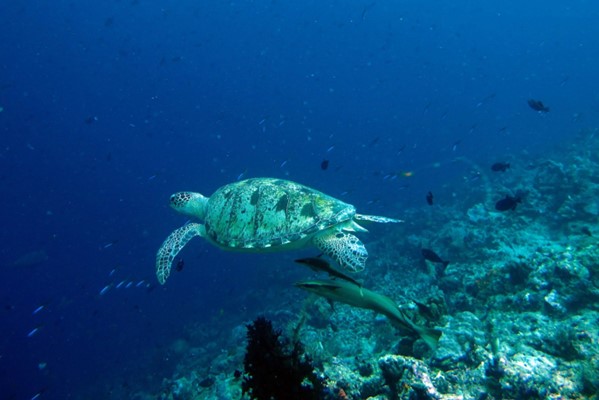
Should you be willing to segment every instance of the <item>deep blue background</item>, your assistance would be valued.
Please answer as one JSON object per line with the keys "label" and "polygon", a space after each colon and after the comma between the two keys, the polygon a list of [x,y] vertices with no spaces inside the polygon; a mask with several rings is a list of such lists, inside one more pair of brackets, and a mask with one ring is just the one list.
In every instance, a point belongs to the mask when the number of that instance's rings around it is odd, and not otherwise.
{"label": "deep blue background", "polygon": [[[589,1],[509,1],[505,2],[438,1],[136,1],[6,1],[0,4],[0,181],[0,251],[1,289],[0,383],[3,398],[30,398],[43,389],[43,398],[79,398],[95,383],[142,375],[158,384],[173,368],[162,350],[181,334],[184,325],[222,313],[230,293],[267,285],[259,274],[282,258],[225,254],[199,241],[186,251],[185,279],[177,276],[164,287],[155,287],[154,253],[167,234],[187,220],[167,207],[171,192],[194,189],[208,195],[218,187],[241,177],[265,176],[288,177],[353,203],[363,212],[399,216],[409,207],[426,207],[422,197],[430,188],[448,196],[454,183],[461,182],[467,166],[452,168],[451,160],[462,156],[480,165],[542,152],[575,136],[580,129],[598,126],[599,5]],[[102,297],[98,293],[106,284],[142,279],[153,285],[149,288],[111,289]],[[37,250],[48,257],[30,265],[15,265],[15,260]],[[541,99],[552,111],[541,116],[526,105],[527,98]],[[321,171],[320,161],[330,159],[330,169]],[[402,177],[404,171],[414,171],[413,177]],[[254,315],[239,315],[239,322]],[[44,310],[31,314],[41,303]],[[39,333],[26,337],[37,326]]]}

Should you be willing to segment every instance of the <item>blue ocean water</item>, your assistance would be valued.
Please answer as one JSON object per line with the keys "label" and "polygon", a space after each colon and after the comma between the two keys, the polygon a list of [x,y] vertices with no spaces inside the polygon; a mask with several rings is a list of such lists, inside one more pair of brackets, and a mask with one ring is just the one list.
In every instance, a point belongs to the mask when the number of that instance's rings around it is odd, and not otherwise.
{"label": "blue ocean water", "polygon": [[[200,191],[207,195],[223,184],[250,177],[269,176],[292,179],[356,205],[361,212],[399,217],[407,209],[427,206],[424,197],[430,189],[439,198],[458,202],[467,190],[471,166],[537,155],[573,139],[581,129],[599,126],[596,67],[599,60],[599,5],[589,1],[474,2],[308,1],[67,1],[5,2],[0,5],[0,182],[2,189],[0,237],[1,298],[0,383],[3,399],[104,399],[112,386],[158,386],[175,366],[166,349],[192,321],[228,318],[245,321],[262,312],[261,293],[285,288],[288,282],[277,282],[277,272],[292,260],[290,255],[244,255],[224,253],[199,240],[184,250],[185,267],[165,286],[158,285],[154,273],[155,252],[169,232],[188,220],[167,207],[170,194],[180,190]],[[526,103],[532,97],[551,107],[548,113],[535,112]],[[255,291],[256,304],[241,301]]]}

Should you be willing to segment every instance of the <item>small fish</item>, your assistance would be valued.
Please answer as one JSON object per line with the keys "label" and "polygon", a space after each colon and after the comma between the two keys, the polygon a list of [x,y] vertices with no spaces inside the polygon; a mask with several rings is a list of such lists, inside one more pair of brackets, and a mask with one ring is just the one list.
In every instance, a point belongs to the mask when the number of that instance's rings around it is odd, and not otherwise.
{"label": "small fish", "polygon": [[109,277],[113,276],[115,274],[116,270],[116,268],[113,268],[109,273]]}
{"label": "small fish", "polygon": [[247,171],[245,171],[241,173],[237,176],[237,179],[238,181],[243,179]]}
{"label": "small fish", "polygon": [[178,260],[176,265],[175,267],[176,271],[180,272],[181,271],[183,270],[185,264],[183,259],[182,258]]}
{"label": "small fish", "polygon": [[417,307],[419,313],[427,318],[427,319],[432,320],[436,319],[430,307],[424,303],[416,300],[412,298],[412,301]]}
{"label": "small fish", "polygon": [[150,181],[155,179],[157,175],[153,175],[147,178],[149,179],[146,180]]}
{"label": "small fish", "polygon": [[329,166],[329,160],[325,159],[321,162],[320,166],[322,170],[327,170]]}
{"label": "small fish", "polygon": [[424,248],[421,248],[421,253],[425,260],[429,261],[433,263],[438,263],[443,264],[444,269],[451,262],[443,260],[440,256],[439,256],[432,250]]}
{"label": "small fish", "polygon": [[39,306],[32,312],[32,315],[34,315],[40,312],[45,308],[45,304],[43,304]]}
{"label": "small fish", "polygon": [[592,237],[593,236],[591,231],[587,226],[583,226],[581,229],[581,232],[586,235],[590,237]]}
{"label": "small fish", "polygon": [[495,205],[495,209],[499,211],[505,211],[512,210],[512,211],[516,209],[517,204],[522,202],[522,198],[519,196],[513,196],[507,195],[504,199],[497,201]]}
{"label": "small fish", "polygon": [[39,399],[44,392],[44,390],[41,391],[37,393],[32,397],[31,398],[30,400],[35,400]]}
{"label": "small fish", "polygon": [[116,286],[117,289],[121,288],[126,282],[127,281],[122,280],[124,281],[119,282]]}
{"label": "small fish", "polygon": [[345,280],[354,284],[361,287],[361,283],[357,282],[357,281],[332,267],[327,261],[319,257],[312,257],[293,260],[297,263],[302,264],[307,266],[314,271],[319,272],[324,272],[329,274],[329,276],[339,278]]}
{"label": "small fish", "polygon": [[144,286],[145,280],[140,280],[136,285],[136,287],[141,287],[143,284]]}
{"label": "small fish", "polygon": [[458,146],[459,145],[461,144],[461,140],[457,140],[457,141],[453,143],[452,147],[452,151],[455,152],[457,150]]}
{"label": "small fish", "polygon": [[282,168],[286,165],[288,161],[287,160],[283,161],[280,165],[280,168]]}
{"label": "small fish", "polygon": [[334,145],[332,146],[331,146],[327,149],[327,153],[331,152],[335,147]]}
{"label": "small fish", "polygon": [[102,296],[107,293],[111,286],[110,284],[108,285],[107,285],[100,290],[99,295]]}
{"label": "small fish", "polygon": [[41,327],[36,327],[30,331],[27,335],[28,338],[30,338],[37,334],[40,331]]}
{"label": "small fish", "polygon": [[496,94],[495,93],[491,93],[493,94],[488,95],[478,102],[476,105],[477,108],[483,105],[494,98],[495,98]]}
{"label": "small fish", "polygon": [[199,381],[198,384],[200,387],[207,388],[212,386],[215,382],[215,378],[213,377],[208,377],[204,379]]}
{"label": "small fish", "polygon": [[504,172],[508,169],[510,168],[510,163],[502,162],[496,162],[498,163],[494,163],[491,167],[492,171],[499,172]]}
{"label": "small fish", "polygon": [[470,172],[469,170],[469,175],[463,177],[464,181],[468,182],[472,182],[476,181],[480,179],[482,174],[481,173],[480,171],[472,170]]}
{"label": "small fish", "polygon": [[550,108],[545,106],[542,101],[537,100],[533,99],[529,99],[528,102],[529,107],[536,111],[540,112],[541,113],[546,113],[550,111]]}
{"label": "small fish", "polygon": [[133,284],[133,282],[131,281],[127,283],[125,287],[126,288],[130,288]]}
{"label": "small fish", "polygon": [[433,205],[433,195],[431,191],[429,191],[426,196],[426,200],[428,205],[431,206]]}

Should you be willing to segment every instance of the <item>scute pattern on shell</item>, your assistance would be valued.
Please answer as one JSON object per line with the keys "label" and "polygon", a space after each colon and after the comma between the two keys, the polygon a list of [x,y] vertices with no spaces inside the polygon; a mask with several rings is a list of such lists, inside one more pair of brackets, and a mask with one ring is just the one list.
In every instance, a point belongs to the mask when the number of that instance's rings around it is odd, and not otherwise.
{"label": "scute pattern on shell", "polygon": [[210,197],[205,223],[207,235],[222,246],[232,248],[266,248],[298,241],[330,227],[353,218],[356,210],[353,206],[310,188],[290,181],[268,178],[256,178],[230,184],[220,188]]}

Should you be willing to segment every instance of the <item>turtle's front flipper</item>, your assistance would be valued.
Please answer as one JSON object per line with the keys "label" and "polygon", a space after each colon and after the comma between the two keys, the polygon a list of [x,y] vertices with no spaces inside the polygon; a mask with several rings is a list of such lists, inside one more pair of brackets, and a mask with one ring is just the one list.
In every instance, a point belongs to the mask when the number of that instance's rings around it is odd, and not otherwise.
{"label": "turtle's front flipper", "polygon": [[363,243],[355,236],[349,233],[336,231],[332,232],[328,231],[315,236],[313,240],[314,244],[318,248],[324,253],[335,260],[342,267],[351,272],[358,272],[363,270],[368,256],[368,253]]}
{"label": "turtle's front flipper", "polygon": [[156,261],[156,272],[159,283],[164,284],[170,273],[173,260],[186,244],[193,238],[197,236],[204,237],[205,229],[203,225],[196,223],[189,223],[171,233],[163,243],[157,252]]}
{"label": "turtle's front flipper", "polygon": [[405,222],[404,220],[400,220],[381,216],[369,215],[355,214],[354,219],[358,221],[366,221],[380,223],[400,223]]}

